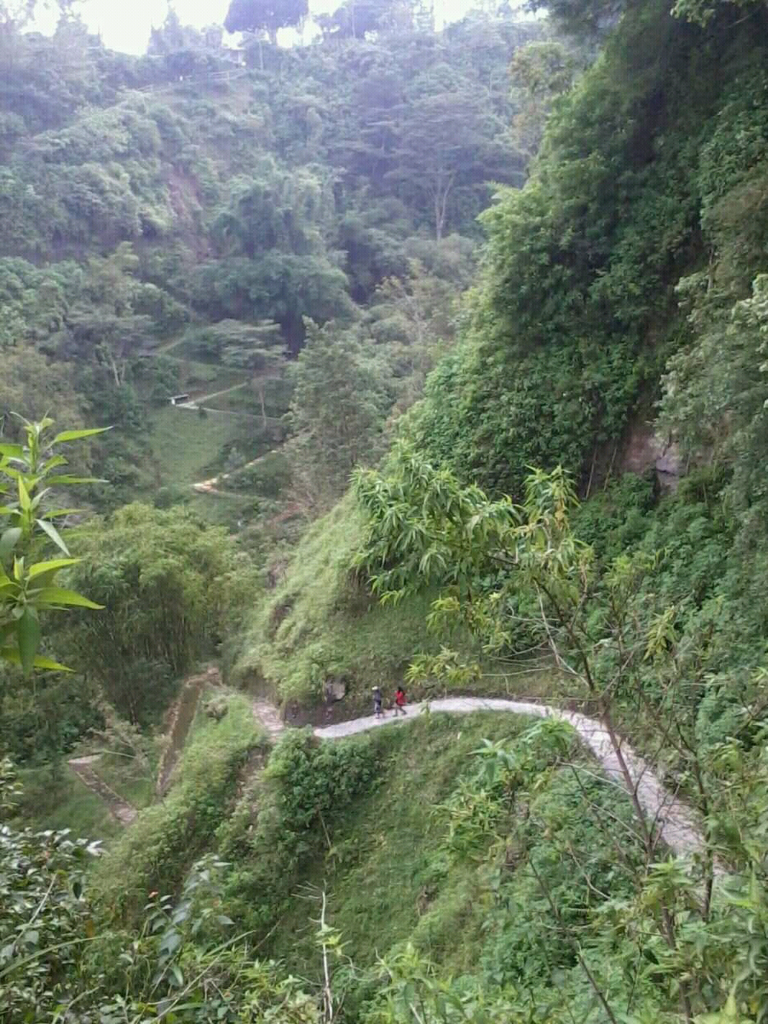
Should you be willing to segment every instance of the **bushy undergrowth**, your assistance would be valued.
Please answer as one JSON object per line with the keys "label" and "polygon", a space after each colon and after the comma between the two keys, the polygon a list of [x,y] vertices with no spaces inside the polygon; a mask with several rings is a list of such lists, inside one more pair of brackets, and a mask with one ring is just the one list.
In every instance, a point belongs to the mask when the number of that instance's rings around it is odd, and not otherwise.
{"label": "bushy undergrowth", "polygon": [[[631,804],[594,773],[567,725],[479,713],[463,718],[427,713],[400,729],[381,729],[364,738],[319,747],[304,734],[289,735],[277,749],[250,805],[257,816],[251,830],[245,806],[222,832],[221,854],[236,864],[227,884],[229,912],[245,923],[266,931],[266,949],[303,977],[321,978],[321,962],[315,926],[321,892],[327,893],[327,923],[354,954],[354,974],[340,981],[352,1019],[383,1020],[379,957],[395,977],[394,965],[410,949],[417,962],[436,964],[441,977],[457,976],[467,992],[477,985],[487,995],[500,988],[517,1001],[517,1012],[549,1006],[558,1022],[569,999],[587,1008],[592,994],[569,936],[574,928],[581,929],[584,946],[593,945],[592,966],[616,998],[626,997],[626,986],[610,965],[611,936],[603,931],[604,907],[633,897],[631,877],[616,865],[615,838],[618,834],[626,859],[641,856],[630,839]],[[659,996],[643,985],[642,997],[656,1006]]]}
{"label": "bushy undergrowth", "polygon": [[266,769],[247,792],[233,816],[218,831],[220,856],[236,865],[226,885],[230,910],[245,926],[264,933],[278,921],[302,876],[302,872],[329,840],[329,832],[335,820],[355,797],[375,784],[378,755],[369,737],[363,737],[341,744],[322,744],[307,731],[289,731],[274,749]]}

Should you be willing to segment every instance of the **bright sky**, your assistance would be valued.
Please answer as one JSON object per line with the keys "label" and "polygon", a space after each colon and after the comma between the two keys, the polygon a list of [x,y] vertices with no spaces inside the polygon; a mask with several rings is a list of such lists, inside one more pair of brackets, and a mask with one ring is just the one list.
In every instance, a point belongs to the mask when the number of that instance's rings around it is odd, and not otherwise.
{"label": "bright sky", "polygon": [[[168,12],[168,0],[81,0],[77,9],[91,30],[101,33],[105,45],[112,49],[138,54],[145,51],[151,28],[162,24]],[[229,0],[174,0],[173,4],[182,23],[201,27],[212,24],[223,24],[229,5]],[[476,4],[471,0],[435,0],[436,13],[447,21],[457,20]],[[340,5],[341,0],[310,0],[311,13],[331,12]],[[55,23],[55,13],[51,12],[39,14],[37,25],[42,32],[50,31]]]}

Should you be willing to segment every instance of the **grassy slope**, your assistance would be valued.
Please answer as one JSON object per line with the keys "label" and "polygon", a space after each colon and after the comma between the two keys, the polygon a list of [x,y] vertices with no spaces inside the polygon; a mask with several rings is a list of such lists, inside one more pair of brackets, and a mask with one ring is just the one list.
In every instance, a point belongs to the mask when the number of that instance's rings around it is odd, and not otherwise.
{"label": "grassy slope", "polygon": [[66,766],[62,766],[53,776],[49,768],[22,770],[19,776],[24,788],[24,796],[19,811],[19,825],[37,830],[53,829],[58,830],[70,829],[74,835],[104,840],[109,840],[120,834],[124,828],[111,817],[104,803],[85,786]]}
{"label": "grassy slope", "polygon": [[168,406],[152,414],[151,444],[164,486],[184,487],[202,479],[216,463],[224,445],[236,437],[241,426],[235,417],[212,415],[202,417],[193,411]]}
{"label": "grassy slope", "polygon": [[[476,659],[477,653],[464,631],[439,637],[427,629],[427,619],[434,594],[426,593],[405,599],[398,606],[382,606],[353,581],[349,566],[360,539],[361,524],[351,495],[347,495],[330,513],[313,524],[299,544],[281,582],[255,610],[235,668],[236,680],[271,691],[278,699],[305,702],[321,699],[325,679],[344,678],[349,691],[344,707],[347,718],[367,707],[373,684],[392,690],[415,654],[438,651],[442,643],[457,648]],[[557,686],[556,675],[548,671],[510,679],[493,673],[481,678],[474,687],[480,693],[505,693],[533,697],[550,695]]]}
{"label": "grassy slope", "polygon": [[[418,937],[419,944],[435,958],[458,965],[469,954],[472,930],[479,924],[473,905],[478,894],[474,869],[462,867],[446,873],[447,862],[439,847],[445,828],[433,811],[451,794],[471,755],[483,739],[512,738],[528,725],[528,719],[510,715],[496,716],[480,713],[460,718],[443,715],[420,716],[404,727],[380,730],[370,736],[382,756],[379,785],[345,811],[332,829],[330,851],[312,866],[305,879],[306,883],[326,887],[331,896],[332,921],[355,951],[356,962],[367,964],[407,937]],[[289,914],[283,918],[271,952],[304,967],[313,962],[313,905],[296,898]]]}
{"label": "grassy slope", "polygon": [[250,758],[263,744],[264,732],[255,720],[248,700],[237,695],[229,699],[227,715],[218,723],[199,710],[184,752],[176,769],[174,784],[163,801],[144,810],[134,825],[117,840],[95,870],[95,886],[105,905],[116,911],[135,911],[142,905],[149,888],[172,893],[194,861],[212,845],[215,830],[231,809],[241,776]]}
{"label": "grassy slope", "polygon": [[[522,978],[543,1004],[559,989],[588,1006],[592,996],[569,947],[558,940],[549,905],[529,865],[534,861],[548,879],[555,902],[583,924],[584,942],[608,940],[600,916],[600,888],[619,899],[630,894],[624,879],[617,877],[611,828],[602,829],[584,808],[582,785],[599,808],[601,804],[620,817],[631,816],[629,804],[587,770],[576,782],[574,770],[566,764],[534,773],[529,789],[519,791],[508,819],[501,821],[502,846],[493,847],[489,836],[465,856],[450,849],[446,817],[435,811],[477,774],[478,762],[472,755],[483,739],[512,741],[534,725],[529,718],[480,714],[459,718],[442,715],[421,716],[406,727],[379,730],[371,735],[380,767],[380,783],[329,821],[326,852],[308,865],[266,948],[269,955],[282,959],[288,969],[304,977],[319,978],[321,967],[316,941],[317,904],[304,897],[324,887],[329,897],[328,922],[339,931],[360,972],[409,943],[441,969],[441,974],[481,980],[485,984],[519,985]],[[351,1016],[373,993],[365,981],[349,995]],[[574,848],[591,880],[582,879],[565,850]],[[612,970],[610,953],[595,965],[599,975]],[[568,759],[576,767],[586,755],[573,751]]]}
{"label": "grassy slope", "polygon": [[281,699],[305,701],[321,698],[324,680],[334,677],[347,679],[349,710],[367,705],[371,685],[392,686],[417,651],[435,648],[438,640],[427,633],[425,623],[430,601],[429,595],[405,601],[395,608],[385,608],[373,601],[352,579],[349,568],[360,534],[360,523],[350,495],[322,519],[313,524],[297,548],[284,577],[266,601],[257,607],[235,671],[237,679],[265,686]]}
{"label": "grassy slope", "polygon": [[[70,829],[74,834],[96,839],[109,840],[123,833],[123,827],[110,816],[102,800],[88,789],[66,764],[61,764],[53,773],[49,767],[23,770],[21,774],[24,794],[20,817],[25,827],[36,829]],[[115,753],[104,754],[95,767],[100,777],[125,800],[138,808],[146,807],[153,802],[155,793],[154,762],[149,766],[150,776],[137,773],[134,762]]]}

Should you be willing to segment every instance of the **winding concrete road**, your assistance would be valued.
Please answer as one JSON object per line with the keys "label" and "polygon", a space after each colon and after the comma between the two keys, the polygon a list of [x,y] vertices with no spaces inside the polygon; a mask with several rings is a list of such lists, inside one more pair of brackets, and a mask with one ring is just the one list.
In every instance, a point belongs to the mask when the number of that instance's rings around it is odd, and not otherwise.
{"label": "winding concrete road", "polygon": [[[314,729],[314,735],[323,740],[336,740],[385,726],[402,725],[427,710],[431,713],[468,714],[474,712],[505,713],[563,720],[571,725],[602,768],[607,782],[625,793],[625,779],[607,729],[600,721],[581,714],[539,704],[497,698],[453,697],[408,705],[406,716],[377,718],[373,716],[362,717]],[[705,843],[701,826],[692,810],[663,784],[643,759],[638,756],[628,744],[622,742],[621,751],[640,805],[654,827],[655,835],[677,854],[686,855],[701,851]],[[138,811],[119,796],[99,777],[94,768],[99,759],[97,755],[71,759],[69,765],[85,784],[105,802],[113,816],[124,825],[131,825]],[[277,708],[266,700],[253,700],[252,707],[254,717],[264,726],[271,737],[276,738],[286,727]]]}
{"label": "winding concrete road", "polygon": [[[409,705],[407,717],[377,719],[373,715],[315,729],[313,734],[322,739],[333,740],[387,725],[402,724],[428,708],[431,713],[467,714],[478,711],[501,712],[560,719],[571,725],[602,767],[607,781],[625,792],[625,781],[608,732],[602,723],[585,715],[539,704],[503,699],[464,697],[453,697]],[[667,789],[642,758],[637,755],[628,744],[622,742],[621,750],[640,804],[655,829],[655,833],[675,854],[686,855],[700,851],[704,844],[701,826],[692,810],[681,800]],[[270,708],[270,732],[274,735],[276,709]],[[254,705],[254,714],[263,721],[262,715]],[[265,708],[264,703],[260,701],[258,707]]]}

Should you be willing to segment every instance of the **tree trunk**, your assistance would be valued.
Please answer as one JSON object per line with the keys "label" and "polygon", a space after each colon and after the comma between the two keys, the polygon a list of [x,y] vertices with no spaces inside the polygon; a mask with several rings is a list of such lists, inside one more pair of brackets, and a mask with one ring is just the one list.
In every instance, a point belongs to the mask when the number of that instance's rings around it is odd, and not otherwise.
{"label": "tree trunk", "polygon": [[262,381],[257,385],[257,389],[261,408],[263,428],[266,433],[267,428],[267,417],[265,403],[265,391],[263,383]]}

